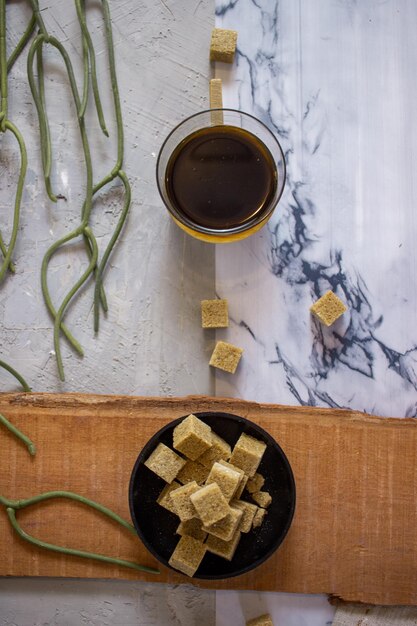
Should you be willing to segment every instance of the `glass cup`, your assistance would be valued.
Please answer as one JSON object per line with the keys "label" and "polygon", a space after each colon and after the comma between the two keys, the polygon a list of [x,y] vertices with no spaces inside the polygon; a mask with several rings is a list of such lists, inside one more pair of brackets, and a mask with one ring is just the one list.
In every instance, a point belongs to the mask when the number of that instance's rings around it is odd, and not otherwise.
{"label": "glass cup", "polygon": [[251,115],[232,109],[212,109],[194,114],[183,121],[172,130],[163,143],[158,156],[156,172],[159,192],[171,216],[178,226],[195,238],[212,243],[225,243],[245,238],[260,229],[270,218],[283,192],[286,174],[285,159],[281,146],[271,131],[259,120]]}

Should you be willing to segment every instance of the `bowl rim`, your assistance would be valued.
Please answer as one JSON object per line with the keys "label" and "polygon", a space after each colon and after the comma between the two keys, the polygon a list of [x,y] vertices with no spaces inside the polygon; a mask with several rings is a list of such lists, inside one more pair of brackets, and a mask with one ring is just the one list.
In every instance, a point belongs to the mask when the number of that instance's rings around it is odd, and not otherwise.
{"label": "bowl rim", "polygon": [[[239,234],[245,232],[266,221],[270,218],[281,199],[285,188],[287,177],[287,167],[285,153],[276,135],[267,124],[254,115],[245,111],[233,108],[222,107],[224,108],[203,109],[184,118],[172,128],[166,136],[161,145],[158,152],[155,171],[157,188],[160,197],[167,210],[174,219],[179,221],[182,225],[198,233],[205,235],[217,236],[220,238]],[[231,228],[221,228],[217,229],[203,226],[196,223],[182,214],[173,207],[169,206],[165,199],[159,176],[161,158],[165,148],[172,136],[184,125],[191,120],[202,116],[215,113],[215,112],[230,113],[236,113],[254,121],[264,129],[273,140],[276,145],[281,156],[282,176],[282,184],[280,183],[281,188],[273,202],[266,213],[263,213],[251,221]]]}
{"label": "bowl rim", "polygon": [[[267,552],[253,562],[233,573],[214,575],[206,575],[197,573],[190,579],[213,580],[218,580],[231,578],[242,575],[256,568],[270,558],[283,542],[289,530],[293,520],[296,506],[296,486],[293,471],[286,455],[281,447],[269,433],[255,422],[241,416],[229,413],[217,411],[192,412],[197,417],[207,417],[214,416],[231,419],[259,430],[268,443],[274,447],[283,461],[290,485],[290,507],[285,525],[283,529]],[[136,474],[140,465],[143,465],[144,461],[158,444],[158,440],[162,434],[171,429],[183,421],[188,415],[184,415],[171,421],[156,432],[143,447],[136,460],[130,476],[129,487],[129,506],[130,514],[134,527],[139,538],[152,555],[164,566],[178,574],[178,570],[171,567],[166,559],[160,555],[154,547],[143,534],[134,512],[133,499],[133,493]]]}

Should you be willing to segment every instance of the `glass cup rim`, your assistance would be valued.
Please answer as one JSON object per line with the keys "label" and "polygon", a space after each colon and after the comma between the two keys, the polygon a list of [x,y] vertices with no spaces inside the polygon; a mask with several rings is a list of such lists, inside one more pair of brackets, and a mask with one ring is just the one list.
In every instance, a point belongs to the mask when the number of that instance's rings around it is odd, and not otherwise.
{"label": "glass cup rim", "polygon": [[[286,179],[286,166],[285,155],[281,145],[276,136],[267,125],[254,115],[238,109],[230,108],[212,108],[199,111],[188,116],[174,126],[164,140],[159,150],[156,165],[156,181],[159,194],[163,202],[171,215],[182,224],[189,229],[198,233],[214,236],[228,236],[244,232],[256,226],[262,222],[267,221],[277,205],[282,196],[284,190]],[[266,130],[277,146],[282,158],[282,164],[283,172],[281,189],[266,213],[256,216],[253,220],[241,225],[231,228],[217,229],[202,226],[188,219],[170,206],[165,201],[158,175],[160,164],[161,156],[167,143],[174,134],[185,124],[192,119],[216,112],[236,113],[252,120]]]}

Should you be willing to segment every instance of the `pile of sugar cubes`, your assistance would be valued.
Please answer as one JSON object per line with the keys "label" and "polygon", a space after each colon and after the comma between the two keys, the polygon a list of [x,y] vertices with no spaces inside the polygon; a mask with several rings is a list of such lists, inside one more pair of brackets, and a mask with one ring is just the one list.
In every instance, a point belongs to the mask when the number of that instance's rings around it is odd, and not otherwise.
{"label": "pile of sugar cubes", "polygon": [[[241,434],[233,449],[204,422],[191,414],[175,427],[173,434],[173,446],[179,454],[161,442],[143,464],[167,483],[157,499],[158,504],[178,516],[179,525],[176,531],[180,538],[168,564],[190,577],[194,575],[207,551],[231,561],[234,555],[242,533],[246,533],[262,524],[267,508],[271,502],[270,493],[261,490],[266,479],[257,471],[266,447],[265,443],[245,433]],[[254,502],[248,502],[240,498],[245,488]]]}

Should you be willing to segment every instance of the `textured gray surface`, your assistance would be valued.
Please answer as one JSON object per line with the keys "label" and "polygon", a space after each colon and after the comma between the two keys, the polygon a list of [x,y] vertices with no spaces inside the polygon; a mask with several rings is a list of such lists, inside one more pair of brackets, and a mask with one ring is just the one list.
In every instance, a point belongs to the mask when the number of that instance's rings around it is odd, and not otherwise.
{"label": "textured gray surface", "polygon": [[[95,339],[92,326],[92,284],[87,287],[69,309],[68,324],[85,349],[83,361],[62,341],[67,383],[58,383],[52,340],[52,324],[44,306],[40,288],[40,266],[43,255],[51,243],[78,225],[85,186],[85,169],[81,157],[77,123],[62,65],[54,51],[47,48],[46,85],[54,154],[53,187],[68,199],[55,205],[47,199],[40,173],[38,122],[28,87],[25,59],[13,70],[10,80],[10,117],[25,135],[29,157],[28,176],[23,200],[21,227],[15,255],[17,274],[3,283],[0,302],[0,353],[22,372],[36,391],[70,390],[151,395],[206,393],[213,389],[206,357],[211,349],[197,322],[200,298],[214,294],[214,248],[185,236],[168,218],[157,191],[155,180],[156,155],[165,135],[183,117],[207,106],[208,48],[214,13],[211,1],[111,2],[118,74],[125,125],[125,167],[132,184],[132,208],[119,246],[111,258],[105,281],[110,309]],[[88,113],[88,128],[96,181],[112,168],[115,161],[115,131],[99,2],[90,4],[89,17],[96,48],[101,91],[111,139],[102,136],[91,101]],[[65,43],[78,71],[77,77],[82,78],[80,63],[80,35],[72,1],[52,0],[42,13],[49,29]],[[58,304],[86,266],[85,254],[77,245],[54,256],[48,278],[54,303]],[[0,202],[0,228],[9,233],[17,154],[13,140],[8,135],[3,138]],[[122,205],[117,188],[94,204],[92,223],[101,250],[107,242]],[[7,4],[8,42],[16,42],[29,16],[25,2]],[[9,388],[10,380],[0,373],[0,388]]]}
{"label": "textured gray surface", "polygon": [[[40,289],[40,264],[48,245],[78,224],[85,182],[76,120],[62,66],[53,52],[47,51],[47,98],[54,152],[53,182],[55,190],[68,198],[54,206],[47,199],[40,174],[38,123],[29,90],[24,59],[15,67],[10,78],[10,117],[24,133],[28,148],[29,166],[22,208],[21,227],[15,255],[17,274],[1,286],[0,311],[0,353],[26,377],[34,390],[121,393],[144,395],[181,395],[191,393],[213,393],[213,382],[207,363],[215,335],[202,333],[199,324],[199,300],[214,295],[214,247],[187,238],[168,218],[157,193],[155,181],[156,154],[167,131],[184,117],[207,105],[208,49],[215,8],[211,0],[127,1],[110,1],[126,135],[125,166],[134,190],[130,216],[119,247],[111,258],[106,284],[110,310],[95,339],[92,326],[92,289],[90,284],[72,306],[66,319],[87,352],[82,361],[63,343],[66,383],[59,383],[53,353],[51,318],[47,315]],[[196,590],[189,586],[179,587],[112,582],[0,579],[0,626],[77,625],[214,625],[214,593]],[[99,2],[86,3],[97,54],[101,91],[111,139],[101,136],[92,106],[88,113],[88,130],[93,154],[95,182],[112,167],[115,159],[114,127]],[[40,3],[47,27],[65,43],[76,67],[80,70],[80,35],[72,1],[53,0]],[[16,146],[8,136],[1,138],[0,175],[0,229],[9,234],[12,196],[16,178]],[[76,247],[55,256],[48,279],[56,304],[85,266],[85,256]],[[93,223],[100,247],[104,245],[121,208],[117,190],[95,205]],[[26,2],[15,2],[7,4],[8,44],[16,43],[28,18]],[[0,371],[0,389],[11,389],[11,379]]]}
{"label": "textured gray surface", "polygon": [[[16,581],[4,579],[0,581],[0,626],[181,626],[215,626],[214,593],[199,593],[190,585],[171,586],[88,580],[82,581],[67,580],[57,581],[52,584],[49,579],[33,579]],[[16,588],[16,582],[20,582],[20,587]]]}

